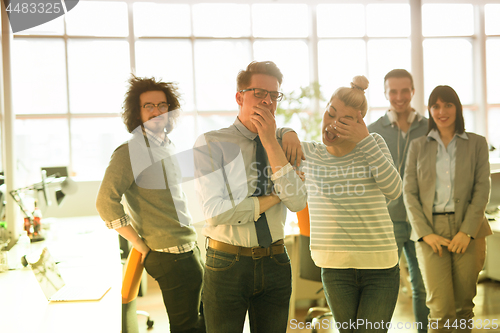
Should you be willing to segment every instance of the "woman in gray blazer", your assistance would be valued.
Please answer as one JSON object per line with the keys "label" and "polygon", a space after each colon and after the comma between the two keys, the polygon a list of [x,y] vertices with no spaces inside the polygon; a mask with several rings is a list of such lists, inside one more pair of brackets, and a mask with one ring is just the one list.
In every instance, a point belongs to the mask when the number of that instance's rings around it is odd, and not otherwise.
{"label": "woman in gray blazer", "polygon": [[430,309],[429,320],[429,332],[468,332],[481,324],[474,321],[473,299],[476,294],[476,282],[485,260],[485,237],[492,233],[484,213],[488,201],[490,189],[490,168],[487,142],[485,138],[473,133],[465,132],[462,105],[456,92],[450,86],[439,86],[434,89],[429,98],[429,130],[427,135],[411,142],[407,161],[403,187],[405,205],[412,228],[412,238],[416,243],[417,256],[427,292],[427,305]]}

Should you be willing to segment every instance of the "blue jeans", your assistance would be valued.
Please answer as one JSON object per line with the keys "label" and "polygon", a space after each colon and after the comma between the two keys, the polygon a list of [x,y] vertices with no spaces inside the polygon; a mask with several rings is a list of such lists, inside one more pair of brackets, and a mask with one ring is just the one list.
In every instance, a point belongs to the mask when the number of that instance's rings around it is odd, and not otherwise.
{"label": "blue jeans", "polygon": [[422,276],[416,254],[415,243],[410,239],[411,229],[411,225],[405,221],[402,222],[394,221],[394,231],[398,249],[398,255],[400,259],[403,249],[405,254],[408,266],[412,290],[413,309],[416,322],[422,323],[422,329],[417,330],[420,333],[427,332],[429,309],[426,305],[426,292]]}
{"label": "blue jeans", "polygon": [[287,253],[253,259],[252,257],[235,255],[208,248],[206,259],[202,297],[206,327],[208,333],[235,333],[243,331],[246,313],[248,310],[251,332],[268,333],[285,333],[287,328],[289,304],[291,293],[291,270],[290,261]]}
{"label": "blue jeans", "polygon": [[193,250],[186,253],[178,254],[150,251],[146,257],[144,264],[146,271],[159,283],[170,324],[170,331],[173,333],[200,333],[205,332],[204,322],[203,317],[199,314],[201,298],[201,289],[203,277],[203,267],[199,248],[196,246]]}
{"label": "blue jeans", "polygon": [[387,332],[396,304],[398,296],[400,275],[399,266],[397,265],[388,269],[338,269],[322,268],[322,278],[325,295],[336,322],[335,324],[340,333]]}

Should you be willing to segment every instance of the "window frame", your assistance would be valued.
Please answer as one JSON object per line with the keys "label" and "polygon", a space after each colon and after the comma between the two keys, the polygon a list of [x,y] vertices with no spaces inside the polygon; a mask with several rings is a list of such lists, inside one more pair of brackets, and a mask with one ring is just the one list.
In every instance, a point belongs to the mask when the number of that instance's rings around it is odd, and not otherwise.
{"label": "window frame", "polygon": [[[197,103],[196,82],[196,73],[194,65],[194,45],[196,40],[249,40],[251,44],[251,53],[250,58],[254,60],[253,46],[256,41],[269,40],[298,40],[305,41],[308,47],[309,55],[309,82],[319,82],[318,45],[319,41],[333,39],[341,39],[345,37],[317,37],[317,20],[316,9],[318,4],[350,4],[349,0],[315,0],[311,1],[289,0],[279,0],[275,1],[267,0],[242,1],[237,4],[306,4],[308,9],[309,25],[309,32],[307,37],[282,37],[276,38],[248,36],[230,38],[226,37],[194,36],[191,28],[191,35],[183,37],[135,36],[133,24],[133,3],[142,1],[125,0],[127,1],[109,0],[110,1],[127,2],[129,33],[127,37],[83,36],[71,36],[66,34],[66,21],[64,20],[64,35],[34,35],[14,34],[13,39],[52,38],[63,39],[65,50],[67,112],[58,114],[22,114],[14,115],[16,119],[53,119],[64,118],[68,121],[69,152],[69,171],[73,170],[73,155],[71,129],[71,120],[77,118],[121,117],[119,113],[96,113],[76,114],[71,112],[69,90],[68,53],[68,41],[72,39],[123,40],[128,41],[130,56],[130,71],[135,73],[136,63],[135,41],[153,39],[157,40],[182,39],[189,40],[193,50],[191,59],[193,70],[192,86],[193,96],[193,110],[185,110],[186,114],[194,117],[194,133],[199,133],[200,123],[203,117],[220,116],[236,116],[238,112],[236,102],[234,110],[227,111],[217,110],[200,110]],[[463,106],[475,111],[475,121],[476,127],[473,131],[488,137],[487,119],[489,110],[499,108],[500,104],[488,104],[486,97],[486,80],[487,70],[485,62],[486,46],[486,40],[490,38],[500,38],[500,35],[485,35],[484,19],[485,4],[500,3],[498,0],[491,1],[483,0],[476,1],[452,0],[403,1],[399,0],[393,0],[388,3],[401,4],[399,3],[410,4],[410,14],[413,20],[413,6],[430,3],[463,3],[472,4],[474,9],[475,30],[473,36],[461,36],[425,37],[425,39],[444,38],[464,38],[472,40],[473,48],[473,86],[476,87],[474,94],[474,103]],[[180,3],[189,5],[191,21],[193,16],[192,6],[201,3],[214,3],[214,1],[194,0],[165,0],[160,3]],[[382,39],[400,39],[405,37],[368,37],[365,31],[365,36],[359,37],[349,37],[349,39],[362,39],[367,46],[369,40]],[[324,103],[314,100],[312,112],[321,112]],[[360,0],[355,3],[363,4],[366,12],[366,5],[380,3],[372,0]],[[421,100],[415,100],[415,104],[426,105],[422,91]],[[373,107],[372,111],[385,111],[386,107]],[[234,3],[234,0],[219,0],[215,3]],[[366,57],[366,72],[368,72],[368,57]],[[415,55],[412,46],[411,53],[412,59]],[[372,122],[377,119],[370,119],[370,111],[367,118]],[[409,36],[410,42],[414,42],[413,36]],[[420,111],[427,115],[426,109]],[[10,88],[7,82],[5,90]],[[419,76],[415,76],[417,81]]]}

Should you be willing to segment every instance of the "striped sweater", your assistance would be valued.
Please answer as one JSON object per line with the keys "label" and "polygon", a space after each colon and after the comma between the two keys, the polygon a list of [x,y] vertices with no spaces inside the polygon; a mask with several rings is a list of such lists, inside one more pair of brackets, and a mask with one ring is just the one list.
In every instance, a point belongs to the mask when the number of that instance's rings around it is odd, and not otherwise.
{"label": "striped sweater", "polygon": [[311,228],[311,252],[316,265],[327,268],[383,269],[395,266],[399,260],[392,222],[388,212],[386,199],[395,200],[402,194],[402,181],[395,167],[386,143],[380,135],[372,133],[357,144],[353,151],[342,157],[335,157],[327,151],[325,144],[313,142],[303,142],[302,144],[306,159],[303,163],[307,186]]}

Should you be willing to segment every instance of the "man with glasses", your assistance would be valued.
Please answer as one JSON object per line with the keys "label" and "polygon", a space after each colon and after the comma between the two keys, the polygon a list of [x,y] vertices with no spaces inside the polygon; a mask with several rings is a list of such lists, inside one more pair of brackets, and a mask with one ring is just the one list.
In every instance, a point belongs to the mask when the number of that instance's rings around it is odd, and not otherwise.
{"label": "man with glasses", "polygon": [[[114,151],[98,193],[96,206],[98,211],[108,228],[113,229],[130,242],[142,255],[142,261],[146,270],[159,284],[170,323],[170,331],[190,333],[205,332],[203,318],[199,315],[203,269],[200,252],[196,242],[197,237],[194,229],[191,225],[191,217],[187,209],[186,197],[181,188],[181,174],[179,164],[175,156],[175,147],[167,136],[173,128],[180,109],[177,89],[173,84],[157,81],[153,78],[140,78],[133,76],[130,80],[130,86],[126,94],[122,117],[126,126],[132,137]],[[122,196],[126,199],[126,209],[122,204]]]}
{"label": "man with glasses", "polygon": [[284,95],[279,91],[283,75],[273,62],[251,62],[246,69],[238,72],[236,100],[239,106],[238,116],[232,126],[203,134],[198,139],[194,149],[195,171],[197,191],[206,221],[204,233],[207,238],[207,248],[203,292],[203,304],[207,332],[226,333],[242,332],[248,310],[251,332],[286,332],[291,285],[291,275],[290,262],[284,246],[284,228],[287,208],[297,212],[306,206],[306,193],[303,181],[288,162],[276,136],[275,114],[277,105]]}
{"label": "man with glasses", "polygon": [[[414,139],[426,135],[428,128],[428,120],[411,107],[411,103],[415,90],[412,75],[404,69],[394,69],[387,73],[384,79],[385,95],[390,103],[390,107],[386,114],[368,126],[369,131],[379,133],[386,142],[401,177],[404,178],[405,164],[410,143]],[[402,195],[399,198],[389,203],[388,208],[394,226],[399,258],[404,250],[411,280],[413,297],[413,309],[416,321],[422,326],[418,328],[419,333],[427,332],[429,310],[426,305],[426,292],[416,255],[415,244],[410,238],[411,226],[408,221]]]}

